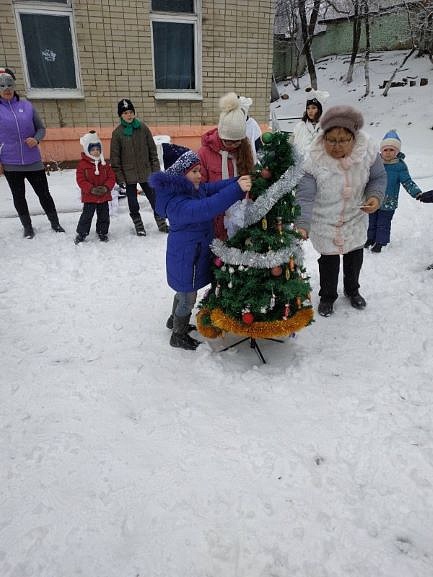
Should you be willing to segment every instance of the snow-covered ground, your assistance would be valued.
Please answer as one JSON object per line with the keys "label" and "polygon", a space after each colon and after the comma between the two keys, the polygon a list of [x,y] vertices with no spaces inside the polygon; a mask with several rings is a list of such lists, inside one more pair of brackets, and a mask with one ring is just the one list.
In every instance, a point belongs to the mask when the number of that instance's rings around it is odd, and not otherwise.
{"label": "snow-covered ground", "polygon": [[[73,170],[50,174],[50,184],[66,234],[53,233],[32,192],[28,192],[36,233],[34,240],[24,240],[4,176],[0,178],[0,283],[1,361],[0,576],[7,577],[431,577],[433,573],[433,445],[432,424],[433,272],[424,270],[433,260],[433,205],[421,205],[402,190],[389,247],[380,254],[366,252],[360,288],[369,305],[358,312],[341,296],[330,319],[317,316],[315,323],[284,343],[259,342],[268,364],[263,364],[246,342],[223,353],[219,350],[237,340],[233,335],[201,345],[195,353],[171,348],[165,322],[171,308],[172,292],[165,284],[165,235],[158,233],[146,200],[140,196],[148,237],[133,235],[125,199],[112,220],[109,244],[100,243],[93,231],[85,243],[75,247],[73,240],[80,209]],[[371,65],[373,96],[358,101],[364,90],[361,64],[349,88],[340,79],[346,68],[341,59],[329,58],[318,66],[319,88],[332,94],[326,105],[349,102],[364,110],[367,130],[379,140],[391,127],[399,130],[412,176],[423,190],[433,189],[433,72],[428,59],[411,59],[401,75],[418,76],[417,87],[392,88],[385,99],[377,87],[403,57],[403,53],[382,54]],[[302,115],[307,93],[280,84],[280,92],[290,97],[270,105],[281,116]],[[304,253],[317,305],[317,255],[307,242]],[[419,88],[419,78],[428,77],[429,85]]]}

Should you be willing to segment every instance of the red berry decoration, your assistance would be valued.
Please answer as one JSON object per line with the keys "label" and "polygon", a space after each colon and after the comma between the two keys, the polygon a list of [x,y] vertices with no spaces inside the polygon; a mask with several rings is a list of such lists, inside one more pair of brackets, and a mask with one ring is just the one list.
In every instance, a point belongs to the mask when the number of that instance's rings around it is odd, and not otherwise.
{"label": "red berry decoration", "polygon": [[271,178],[272,176],[272,174],[269,168],[267,167],[266,167],[261,170],[261,174],[262,178],[266,179],[267,180]]}
{"label": "red berry decoration", "polygon": [[271,269],[271,275],[275,277],[277,277],[281,276],[282,272],[282,267],[280,266],[276,266]]}
{"label": "red berry decoration", "polygon": [[244,323],[249,325],[253,323],[254,321],[254,315],[250,312],[244,312],[242,315],[242,319]]}
{"label": "red berry decoration", "polygon": [[216,267],[220,268],[222,266],[223,262],[221,258],[219,257],[217,257],[214,259],[214,263]]}

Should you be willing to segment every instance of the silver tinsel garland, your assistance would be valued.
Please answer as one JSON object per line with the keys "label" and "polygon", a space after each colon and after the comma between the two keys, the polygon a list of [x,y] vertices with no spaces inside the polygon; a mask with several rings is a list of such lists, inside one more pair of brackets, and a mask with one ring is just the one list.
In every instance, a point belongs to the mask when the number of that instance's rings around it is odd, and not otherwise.
{"label": "silver tinsel garland", "polygon": [[[262,269],[275,267],[287,262],[293,256],[299,267],[303,264],[303,253],[300,241],[294,237],[293,243],[289,246],[276,251],[271,250],[265,253],[260,253],[228,247],[225,242],[215,238],[211,245],[212,252],[226,264],[251,267]],[[303,175],[301,165],[302,157],[295,151],[294,156],[295,164],[287,169],[280,179],[269,187],[266,192],[245,208],[244,217],[244,227],[250,226],[265,217],[276,203],[285,195],[292,191]]]}
{"label": "silver tinsel garland", "polygon": [[277,251],[269,251],[265,253],[258,253],[254,251],[244,251],[237,248],[231,248],[227,247],[226,243],[216,238],[211,245],[212,252],[226,264],[240,266],[240,265],[259,269],[272,268],[288,262],[291,256],[293,256],[298,266],[302,266],[303,258],[302,248],[299,240],[296,239],[290,247],[286,247]]}
{"label": "silver tinsel garland", "polygon": [[246,207],[244,219],[244,227],[249,226],[261,220],[284,195],[289,193],[296,186],[303,174],[302,165],[302,156],[294,150],[294,165],[288,168],[285,173],[281,176],[279,180],[274,183],[267,189],[265,193],[260,196],[252,203]]}

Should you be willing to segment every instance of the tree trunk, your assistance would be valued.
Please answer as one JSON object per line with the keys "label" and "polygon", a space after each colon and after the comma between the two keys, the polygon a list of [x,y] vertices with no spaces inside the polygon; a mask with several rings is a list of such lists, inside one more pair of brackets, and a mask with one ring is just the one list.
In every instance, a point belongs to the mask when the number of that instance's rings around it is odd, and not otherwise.
{"label": "tree trunk", "polygon": [[303,42],[303,51],[305,55],[309,74],[311,87],[316,90],[317,88],[317,78],[314,60],[311,48],[314,32],[318,17],[321,0],[314,0],[313,8],[312,9],[309,23],[307,23],[306,8],[306,0],[298,0],[298,7],[301,23],[301,27]]}
{"label": "tree trunk", "polygon": [[354,0],[354,10],[352,40],[352,49],[349,67],[346,77],[346,83],[350,84],[353,79],[353,73],[354,67],[356,60],[358,54],[360,41],[361,31],[361,17],[359,9],[359,4],[358,0]]}
{"label": "tree trunk", "polygon": [[394,71],[391,77],[387,82],[384,89],[383,96],[387,96],[389,89],[391,86],[392,81],[396,75],[399,70],[403,67],[406,62],[415,51],[417,47],[413,47],[401,63]]}
{"label": "tree trunk", "polygon": [[366,43],[365,59],[364,63],[365,81],[365,91],[364,96],[367,97],[370,92],[370,80],[369,69],[370,47],[370,36],[369,13],[368,0],[363,0],[363,7],[365,27]]}

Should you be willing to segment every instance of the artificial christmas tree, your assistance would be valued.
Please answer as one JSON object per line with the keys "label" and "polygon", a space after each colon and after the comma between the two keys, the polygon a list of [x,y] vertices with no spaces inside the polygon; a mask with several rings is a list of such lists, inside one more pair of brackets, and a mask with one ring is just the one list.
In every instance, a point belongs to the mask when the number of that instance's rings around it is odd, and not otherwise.
{"label": "artificial christmas tree", "polygon": [[[309,279],[304,268],[300,234],[295,229],[293,223],[299,212],[299,207],[295,205],[294,189],[302,174],[299,161],[288,139],[288,134],[283,132],[266,133],[262,137],[264,145],[253,175],[253,185],[249,198],[237,203],[226,212],[225,223],[229,237],[227,241],[214,240],[211,247],[214,254],[214,279],[211,287],[199,305],[200,310],[197,316],[198,329],[203,336],[210,338],[220,337],[226,331],[251,339],[251,346],[257,350],[255,338],[273,339],[291,334],[310,324],[313,318],[313,311],[311,303]],[[259,356],[264,360],[258,349]]]}

